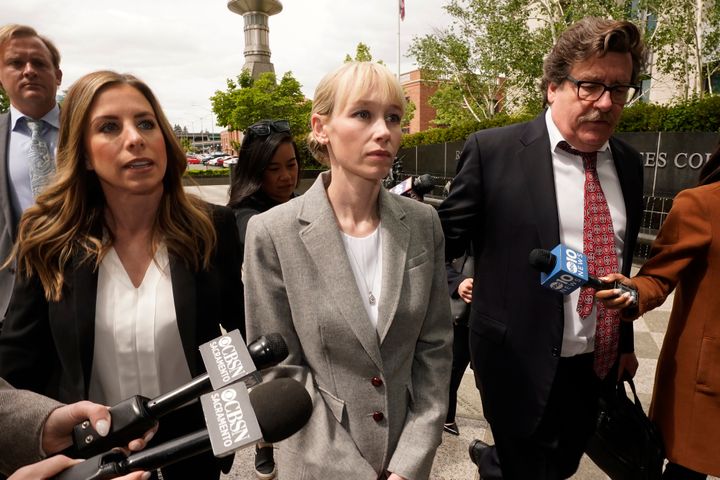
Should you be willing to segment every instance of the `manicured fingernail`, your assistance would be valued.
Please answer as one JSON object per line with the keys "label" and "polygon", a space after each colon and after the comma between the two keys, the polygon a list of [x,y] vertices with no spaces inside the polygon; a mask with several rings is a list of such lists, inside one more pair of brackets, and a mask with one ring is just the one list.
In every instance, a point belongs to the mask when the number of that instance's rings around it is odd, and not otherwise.
{"label": "manicured fingernail", "polygon": [[100,419],[102,420],[97,421],[95,427],[95,429],[100,436],[103,437],[107,436],[109,432],[109,421],[105,420]]}
{"label": "manicured fingernail", "polygon": [[155,432],[154,431],[150,431],[143,437],[143,441],[144,440],[146,444],[150,442],[154,436]]}
{"label": "manicured fingernail", "polygon": [[151,476],[151,474],[150,472],[146,472],[142,474],[141,479],[144,480],[149,480]]}

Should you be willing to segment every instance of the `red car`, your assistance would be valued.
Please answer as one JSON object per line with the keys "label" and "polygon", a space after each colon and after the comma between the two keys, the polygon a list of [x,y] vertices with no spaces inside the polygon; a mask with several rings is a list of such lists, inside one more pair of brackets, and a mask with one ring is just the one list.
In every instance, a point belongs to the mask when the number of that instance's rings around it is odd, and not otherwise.
{"label": "red car", "polygon": [[194,156],[187,156],[187,164],[190,165],[200,164],[202,163],[199,158],[198,158]]}

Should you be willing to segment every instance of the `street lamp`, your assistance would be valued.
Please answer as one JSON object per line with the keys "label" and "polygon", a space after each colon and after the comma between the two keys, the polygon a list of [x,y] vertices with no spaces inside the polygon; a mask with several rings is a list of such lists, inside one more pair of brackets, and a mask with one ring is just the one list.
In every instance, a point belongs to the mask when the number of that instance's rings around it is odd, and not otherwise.
{"label": "street lamp", "polygon": [[[197,104],[191,104],[191,106],[202,109],[209,113],[210,114],[211,122],[211,135],[213,148],[215,145],[215,127],[215,118],[214,113],[211,109],[201,105]],[[200,118],[202,124],[203,119],[207,116],[203,116],[201,117]]]}

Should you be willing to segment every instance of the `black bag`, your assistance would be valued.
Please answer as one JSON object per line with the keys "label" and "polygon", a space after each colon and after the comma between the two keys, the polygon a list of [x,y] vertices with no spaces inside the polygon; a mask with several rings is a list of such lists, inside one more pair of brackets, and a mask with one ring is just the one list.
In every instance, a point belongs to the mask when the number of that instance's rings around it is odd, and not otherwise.
{"label": "black bag", "polygon": [[624,382],[620,382],[614,390],[600,398],[596,432],[590,439],[586,452],[596,465],[613,480],[653,480],[661,478],[664,459],[664,451],[661,437],[657,429],[644,412],[637,396],[635,386],[632,380],[626,380],[630,385],[634,398],[634,403],[626,394]]}
{"label": "black bag", "polygon": [[[451,312],[454,325],[467,325],[469,318],[471,308],[469,303],[467,303],[461,298],[451,296],[450,300]],[[454,260],[450,263],[454,269],[465,277],[473,278],[474,274],[474,258],[470,255],[466,254]]]}

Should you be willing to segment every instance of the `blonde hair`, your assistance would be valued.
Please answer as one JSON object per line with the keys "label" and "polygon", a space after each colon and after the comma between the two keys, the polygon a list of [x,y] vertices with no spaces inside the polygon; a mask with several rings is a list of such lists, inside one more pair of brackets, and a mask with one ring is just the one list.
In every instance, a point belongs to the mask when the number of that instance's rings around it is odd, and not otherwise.
{"label": "blonde hair", "polygon": [[38,197],[35,205],[26,210],[20,221],[17,240],[8,263],[17,258],[17,273],[27,278],[38,275],[47,300],[56,301],[61,300],[65,269],[70,261],[77,264],[93,260],[96,269],[113,242],[112,232],[107,227],[108,237],[103,244],[105,200],[96,172],[86,169],[86,155],[84,134],[90,108],[97,95],[111,86],[128,85],[138,90],[148,101],[152,107],[164,139],[167,157],[167,165],[163,183],[163,194],[157,212],[152,239],[152,252],[156,251],[161,241],[165,243],[170,253],[182,259],[196,270],[208,267],[216,242],[216,235],[207,204],[194,196],[185,194],[182,184],[182,176],[187,166],[185,156],[157,100],[147,85],[132,75],[106,71],[98,71],[83,76],[70,87],[62,108],[57,153],[57,172],[52,184]]}
{"label": "blonde hair", "polygon": [[[340,110],[347,104],[372,91],[378,93],[383,100],[387,100],[398,105],[404,114],[406,102],[404,92],[397,78],[383,65],[372,62],[348,62],[323,77],[316,88],[311,113],[331,117],[336,110]],[[307,138],[307,146],[312,155],[322,164],[329,166],[328,147],[317,141],[311,131]]]}
{"label": "blonde hair", "polygon": [[16,24],[8,24],[0,27],[0,49],[8,41],[14,38],[33,37],[37,37],[48,49],[50,53],[53,65],[57,69],[59,69],[60,61],[61,57],[59,51],[53,43],[45,37],[38,34],[35,29],[29,26]]}

